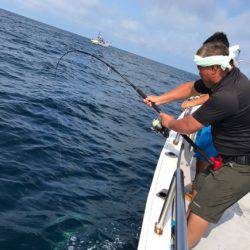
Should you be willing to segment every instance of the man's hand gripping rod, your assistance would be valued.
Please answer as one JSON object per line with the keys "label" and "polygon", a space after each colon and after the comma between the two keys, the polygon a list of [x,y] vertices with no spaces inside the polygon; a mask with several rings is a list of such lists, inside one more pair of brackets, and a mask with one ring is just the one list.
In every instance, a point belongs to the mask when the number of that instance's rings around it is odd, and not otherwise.
{"label": "man's hand gripping rod", "polygon": [[[195,150],[201,154],[205,159],[209,165],[209,166],[213,166],[214,165],[213,161],[211,161],[207,154],[197,145],[186,135],[185,134],[181,134],[181,135],[185,141],[191,145],[194,149]],[[162,125],[158,122],[157,123],[155,119],[153,122],[153,125],[157,132],[160,132],[164,137],[168,138],[169,134],[169,130],[167,128],[163,129]],[[151,102],[152,106],[152,108],[156,110],[156,112],[160,114],[161,112],[160,108],[153,102]],[[147,97],[139,88],[137,92],[137,93],[145,99]]]}

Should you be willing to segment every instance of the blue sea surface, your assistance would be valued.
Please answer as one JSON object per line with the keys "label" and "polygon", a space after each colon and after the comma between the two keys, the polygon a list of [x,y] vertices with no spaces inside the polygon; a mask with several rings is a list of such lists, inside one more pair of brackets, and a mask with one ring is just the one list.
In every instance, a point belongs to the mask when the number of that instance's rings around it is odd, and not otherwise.
{"label": "blue sea surface", "polygon": [[[55,250],[136,249],[138,243],[146,199],[159,155],[165,139],[151,131],[151,121],[156,117],[156,113],[145,105],[135,91],[117,75],[100,62],[82,54],[70,53],[60,63],[57,77],[55,77],[55,67],[58,60],[65,52],[73,48],[84,50],[98,56],[112,65],[147,94],[160,94],[185,81],[195,79],[194,75],[112,47],[106,48],[90,44],[89,39],[0,9],[0,41],[1,45],[0,62],[0,156],[1,175],[0,188],[0,250]],[[164,111],[177,116],[180,112],[179,102],[163,106]]]}

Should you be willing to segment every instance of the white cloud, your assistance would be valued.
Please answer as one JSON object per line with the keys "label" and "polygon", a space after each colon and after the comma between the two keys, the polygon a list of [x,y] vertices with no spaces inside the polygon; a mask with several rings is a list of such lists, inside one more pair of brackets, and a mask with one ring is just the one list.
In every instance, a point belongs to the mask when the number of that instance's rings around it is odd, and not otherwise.
{"label": "white cloud", "polygon": [[[83,33],[81,27],[85,27],[89,30],[98,31],[103,31],[104,35],[114,39],[126,47],[122,49],[133,48],[133,52],[140,51],[144,51],[142,55],[151,57],[153,50],[155,54],[161,54],[165,53],[174,56],[178,56],[184,60],[191,60],[193,54],[207,37],[216,31],[223,31],[227,33],[230,41],[233,43],[239,43],[244,51],[243,55],[250,58],[250,47],[249,43],[250,31],[247,26],[250,20],[250,9],[244,6],[250,6],[246,0],[229,0],[229,2],[212,0],[188,0],[143,0],[125,1],[121,7],[120,1],[82,0],[75,1],[71,0],[28,0],[24,1],[20,0],[12,0],[12,3],[24,6],[35,11],[39,11],[49,15],[55,15],[62,23],[66,22],[79,28],[79,33]],[[132,11],[135,4],[141,13],[136,14]],[[129,10],[129,4],[132,6]]]}
{"label": "white cloud", "polygon": [[15,3],[20,6],[36,11],[38,11],[44,13],[44,15],[45,19],[47,15],[51,14],[70,20],[75,21],[80,19],[81,18],[86,18],[92,14],[100,5],[100,0],[79,0],[75,1],[63,0],[24,0],[26,1],[20,0],[12,0],[13,4]]}
{"label": "white cloud", "polygon": [[138,22],[131,20],[122,20],[121,23],[121,27],[129,31],[136,32],[139,30],[139,26]]}
{"label": "white cloud", "polygon": [[[227,34],[231,44],[239,43],[243,51],[242,56],[250,58],[250,42],[249,44],[250,30],[246,27],[250,20],[250,9],[243,6],[246,1],[234,1],[233,7],[223,1],[220,7],[217,1],[208,1],[202,0],[198,1],[194,0],[187,1],[181,0],[170,1],[158,0],[150,0],[146,2],[140,1],[142,6],[148,5],[145,9],[145,14],[147,23],[150,27],[150,30],[154,30],[153,35],[155,49],[159,48],[163,51],[182,56],[184,60],[191,60],[193,54],[207,37],[217,31],[223,31]],[[152,28],[154,27],[158,27],[157,31]]]}

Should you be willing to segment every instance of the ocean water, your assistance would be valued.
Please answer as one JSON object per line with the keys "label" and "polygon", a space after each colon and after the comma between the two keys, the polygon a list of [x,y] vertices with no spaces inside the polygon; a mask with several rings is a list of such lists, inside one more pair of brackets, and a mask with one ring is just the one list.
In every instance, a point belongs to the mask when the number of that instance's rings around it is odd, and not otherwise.
{"label": "ocean water", "polygon": [[[51,249],[55,250],[136,249],[138,242],[146,199],[159,154],[165,140],[151,131],[151,122],[156,116],[155,112],[145,105],[135,91],[117,75],[101,63],[84,55],[75,53],[68,54],[59,65],[57,78],[55,75],[55,66],[61,55],[72,48],[85,50],[98,56],[112,65],[147,94],[159,94],[172,88],[181,82],[195,79],[194,75],[112,47],[104,48],[90,44],[89,39],[35,21],[0,9],[0,42],[1,46],[0,63],[0,163],[1,170],[0,193],[0,250],[34,250]],[[164,111],[177,116],[180,112],[179,102],[162,107]]]}

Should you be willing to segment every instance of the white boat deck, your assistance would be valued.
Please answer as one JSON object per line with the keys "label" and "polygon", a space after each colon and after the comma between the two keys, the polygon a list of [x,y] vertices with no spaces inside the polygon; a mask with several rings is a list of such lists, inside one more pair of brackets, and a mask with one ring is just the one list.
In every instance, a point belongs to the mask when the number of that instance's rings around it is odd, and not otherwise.
{"label": "white boat deck", "polygon": [[208,229],[206,233],[199,243],[192,249],[197,250],[203,250],[207,249],[218,250],[243,250],[250,249],[250,193],[249,193],[230,208],[226,210],[224,214],[220,220],[217,224],[211,224]]}

